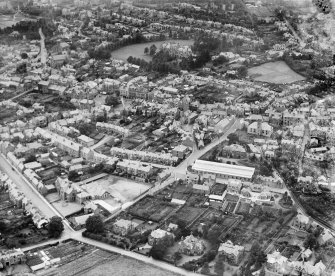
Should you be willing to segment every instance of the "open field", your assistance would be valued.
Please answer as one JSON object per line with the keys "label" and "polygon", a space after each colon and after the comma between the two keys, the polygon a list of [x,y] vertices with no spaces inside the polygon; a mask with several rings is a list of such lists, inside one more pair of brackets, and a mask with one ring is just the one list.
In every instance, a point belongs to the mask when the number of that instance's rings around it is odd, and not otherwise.
{"label": "open field", "polygon": [[295,72],[283,61],[278,61],[274,62],[270,62],[248,69],[248,75],[257,81],[273,83],[277,84],[292,83],[298,81],[306,80],[305,78]]}
{"label": "open field", "polygon": [[106,271],[110,273],[110,275],[127,276],[145,275],[150,276],[177,276],[178,274],[157,268],[153,266],[145,264],[139,261],[121,256],[117,258],[106,263],[100,265],[88,271],[81,274],[81,276],[101,276],[106,275]]}
{"label": "open field", "polygon": [[164,40],[166,41],[161,41],[145,43],[136,44],[127,46],[119,49],[112,52],[112,57],[118,59],[120,59],[126,61],[129,56],[133,56],[134,57],[143,59],[148,62],[152,60],[152,57],[144,54],[144,50],[147,46],[149,49],[151,45],[155,44],[158,50],[162,44],[166,42],[176,42],[183,46],[189,46],[193,45],[194,40]]}

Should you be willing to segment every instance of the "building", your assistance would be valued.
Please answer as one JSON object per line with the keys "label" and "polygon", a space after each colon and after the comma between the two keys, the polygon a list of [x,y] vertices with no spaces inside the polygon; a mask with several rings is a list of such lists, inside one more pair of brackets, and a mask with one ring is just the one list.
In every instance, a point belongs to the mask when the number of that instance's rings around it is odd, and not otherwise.
{"label": "building", "polygon": [[167,231],[161,229],[157,229],[153,231],[152,231],[148,238],[148,244],[152,246],[159,243],[162,239],[166,239],[168,244],[172,245],[174,241],[174,235],[171,233]]}
{"label": "building", "polygon": [[222,150],[222,156],[224,157],[240,159],[243,159],[247,157],[247,153],[243,146],[241,145],[236,144],[232,144],[232,145],[225,146]]}
{"label": "building", "polygon": [[26,262],[26,256],[22,250],[20,249],[11,249],[13,250],[3,251],[0,254],[0,261],[3,267],[6,267],[18,264],[21,264]]}
{"label": "building", "polygon": [[125,236],[131,233],[135,230],[138,225],[136,222],[133,222],[129,220],[121,219],[117,221],[113,224],[113,232],[122,236]]}
{"label": "building", "polygon": [[309,230],[311,226],[311,222],[309,218],[309,217],[306,216],[300,213],[298,213],[298,214],[292,222],[292,227],[297,230],[301,231],[305,231]]}
{"label": "building", "polygon": [[268,124],[269,123],[263,122],[253,122],[248,126],[247,131],[249,134],[258,135],[262,136],[269,137],[272,135],[273,131],[273,127]]}
{"label": "building", "polygon": [[229,263],[237,266],[242,259],[244,252],[244,247],[239,245],[234,245],[231,241],[227,241],[227,242],[221,244],[218,250],[218,253],[222,255]]}
{"label": "building", "polygon": [[94,139],[91,138],[85,135],[82,135],[77,138],[79,143],[86,147],[90,147],[94,145],[95,142]]}
{"label": "building", "polygon": [[231,165],[223,163],[219,163],[208,161],[200,160],[196,160],[192,168],[194,171],[198,172],[200,176],[200,180],[202,180],[208,185],[212,185],[216,183],[225,183],[225,179],[238,179],[247,181],[251,181],[254,175],[255,168],[243,166]]}
{"label": "building", "polygon": [[200,239],[195,237],[191,234],[192,235],[188,236],[184,239],[182,237],[182,239],[179,243],[179,252],[190,256],[195,256],[202,255],[204,252],[206,247],[205,246],[204,242]]}

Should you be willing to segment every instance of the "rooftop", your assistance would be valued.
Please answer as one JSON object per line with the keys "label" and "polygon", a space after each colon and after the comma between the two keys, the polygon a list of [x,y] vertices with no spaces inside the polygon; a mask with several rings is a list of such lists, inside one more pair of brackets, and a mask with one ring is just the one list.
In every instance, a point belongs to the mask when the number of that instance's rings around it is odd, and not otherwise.
{"label": "rooftop", "polygon": [[193,170],[223,175],[247,178],[251,179],[253,177],[255,170],[255,168],[243,166],[231,165],[223,163],[212,162],[208,161],[200,160],[196,160],[192,168]]}

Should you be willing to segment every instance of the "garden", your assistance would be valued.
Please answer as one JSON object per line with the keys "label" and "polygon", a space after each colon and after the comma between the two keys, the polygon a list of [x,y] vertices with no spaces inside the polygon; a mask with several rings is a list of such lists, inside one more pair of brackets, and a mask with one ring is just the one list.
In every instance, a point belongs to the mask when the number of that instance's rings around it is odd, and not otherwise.
{"label": "garden", "polygon": [[164,199],[159,199],[149,196],[147,196],[129,208],[129,212],[132,216],[156,222],[159,222],[166,217],[171,213],[176,210],[179,206],[163,200]]}
{"label": "garden", "polygon": [[1,191],[0,196],[1,203],[0,206],[0,220],[1,242],[1,246],[3,249],[10,248],[19,248],[25,246],[39,243],[48,239],[49,238],[49,234],[47,229],[38,229],[34,224],[31,216],[25,214],[24,210],[16,208],[9,199],[8,193]]}

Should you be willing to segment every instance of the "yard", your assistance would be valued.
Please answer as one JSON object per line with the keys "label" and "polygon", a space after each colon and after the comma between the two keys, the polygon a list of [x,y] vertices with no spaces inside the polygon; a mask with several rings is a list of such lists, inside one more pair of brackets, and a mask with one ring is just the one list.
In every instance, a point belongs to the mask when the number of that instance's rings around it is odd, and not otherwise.
{"label": "yard", "polygon": [[161,41],[145,43],[136,44],[127,46],[119,49],[112,52],[112,57],[116,59],[119,59],[125,61],[127,60],[129,56],[133,56],[134,57],[143,59],[148,62],[152,61],[152,57],[144,54],[144,50],[147,46],[149,49],[151,45],[155,44],[158,50],[162,44],[168,42],[174,43],[178,43],[182,46],[189,46],[193,45],[194,41],[192,40],[167,40],[165,41]]}
{"label": "yard", "polygon": [[283,61],[278,61],[274,62],[270,62],[263,64],[259,66],[253,67],[248,70],[248,75],[256,81],[267,82],[278,84],[291,83],[299,81],[305,80],[305,78],[295,72]]}

